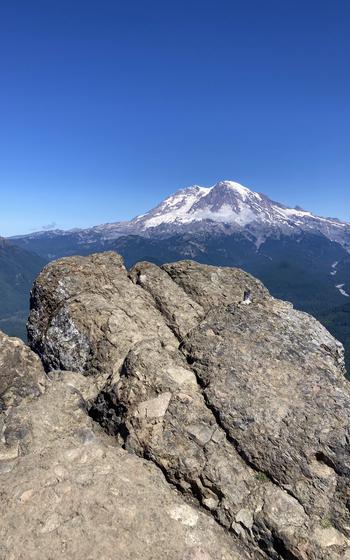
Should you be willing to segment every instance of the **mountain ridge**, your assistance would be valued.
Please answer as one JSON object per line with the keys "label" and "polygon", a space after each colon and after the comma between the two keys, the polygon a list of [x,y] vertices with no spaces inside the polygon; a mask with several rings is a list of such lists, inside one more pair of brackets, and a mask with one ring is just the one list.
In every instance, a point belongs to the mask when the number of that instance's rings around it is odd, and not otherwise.
{"label": "mountain ridge", "polygon": [[235,181],[221,181],[210,187],[195,185],[178,190],[173,194],[167,197],[154,208],[128,221],[110,223],[84,228],[76,228],[68,230],[52,230],[11,237],[14,242],[24,243],[37,240],[61,237],[75,237],[78,243],[90,242],[98,240],[115,239],[123,235],[132,235],[165,237],[177,233],[218,230],[224,233],[239,231],[255,236],[258,245],[266,238],[280,234],[289,235],[303,231],[316,231],[339,243],[350,252],[350,224],[334,218],[321,217],[299,207],[292,208],[271,199],[265,194],[253,191]]}

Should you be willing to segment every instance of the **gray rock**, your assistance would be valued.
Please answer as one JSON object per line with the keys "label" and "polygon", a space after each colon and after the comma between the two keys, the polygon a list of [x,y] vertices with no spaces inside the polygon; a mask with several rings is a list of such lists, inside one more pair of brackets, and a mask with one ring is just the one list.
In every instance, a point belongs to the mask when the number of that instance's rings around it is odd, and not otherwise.
{"label": "gray rock", "polygon": [[[349,480],[349,425],[350,391],[345,377],[342,346],[314,319],[273,298],[258,280],[238,269],[217,268],[184,261],[159,267],[141,262],[127,273],[119,256],[108,253],[103,255],[63,259],[49,265],[39,277],[33,289],[29,334],[32,347],[40,354],[47,370],[74,369],[87,375],[79,390],[84,403],[88,398],[90,415],[129,452],[128,460],[147,461],[164,474],[168,491],[181,491],[183,507],[192,503],[225,534],[233,546],[243,545],[251,558],[282,560],[339,560],[350,557]],[[17,428],[15,419],[21,406],[8,419],[8,448],[16,444],[23,454],[30,450],[33,429],[25,424]],[[80,445],[94,444],[94,428],[84,426],[76,429],[74,435]],[[212,553],[204,550],[192,558],[205,558]],[[57,384],[64,373],[51,373]],[[185,517],[189,526],[194,523],[192,513]],[[46,392],[34,405],[47,399]]]}
{"label": "gray rock", "polygon": [[235,542],[210,518],[192,504],[184,502],[181,496],[169,486],[160,472],[154,465],[124,451],[102,432],[87,415],[82,395],[89,381],[78,374],[61,372],[49,385],[44,395],[30,403],[22,402],[6,420],[6,441],[0,444],[0,488],[1,498],[0,557],[5,560],[40,560],[70,558],[77,560],[122,558],[126,560],[179,560],[188,559],[249,560],[250,556],[241,544]]}
{"label": "gray rock", "polygon": [[242,302],[244,298],[244,293],[248,291],[251,292],[251,298],[253,302],[259,302],[267,300],[271,298],[267,290],[260,281],[249,274],[237,268],[217,267],[207,265],[199,264],[193,261],[180,261],[170,264],[163,265],[161,268],[167,272],[176,284],[177,284],[195,301],[206,311],[208,311],[215,306],[219,306]]}
{"label": "gray rock", "polygon": [[212,311],[197,329],[189,334],[183,347],[202,386],[206,402],[229,439],[233,441],[246,461],[260,471],[265,472],[276,483],[299,501],[309,515],[329,515],[333,523],[349,537],[349,519],[346,493],[341,501],[336,489],[349,474],[348,444],[350,400],[348,383],[343,376],[341,349],[334,339],[317,321],[281,302],[273,301],[269,307],[258,305],[247,307],[237,306],[231,312],[226,309]]}
{"label": "gray rock", "polygon": [[204,311],[202,306],[188,296],[181,287],[177,286],[166,271],[151,263],[143,262],[137,264],[130,270],[129,275],[131,279],[145,290],[150,293],[167,324],[178,338],[181,339],[204,317]]}
{"label": "gray rock", "polygon": [[41,357],[46,370],[69,370],[81,372],[87,375],[98,375],[104,377],[118,374],[121,365],[129,349],[137,342],[147,337],[161,338],[166,344],[177,345],[176,338],[165,323],[151,296],[139,286],[134,284],[128,277],[121,257],[115,253],[95,254],[89,257],[75,257],[58,260],[46,267],[39,276],[34,285],[31,296],[31,311],[28,326],[28,336],[30,345]]}

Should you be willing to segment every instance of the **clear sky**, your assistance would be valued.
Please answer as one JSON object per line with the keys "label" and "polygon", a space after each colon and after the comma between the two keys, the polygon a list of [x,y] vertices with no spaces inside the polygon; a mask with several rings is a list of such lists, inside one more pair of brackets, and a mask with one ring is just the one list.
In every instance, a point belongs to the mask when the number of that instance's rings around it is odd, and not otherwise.
{"label": "clear sky", "polygon": [[127,219],[145,211],[178,188],[193,184],[210,185],[221,179],[232,179],[292,206],[298,204],[319,214],[350,220],[350,2],[346,0],[122,0],[0,0],[0,235],[12,235],[54,226],[65,228],[90,225]]}

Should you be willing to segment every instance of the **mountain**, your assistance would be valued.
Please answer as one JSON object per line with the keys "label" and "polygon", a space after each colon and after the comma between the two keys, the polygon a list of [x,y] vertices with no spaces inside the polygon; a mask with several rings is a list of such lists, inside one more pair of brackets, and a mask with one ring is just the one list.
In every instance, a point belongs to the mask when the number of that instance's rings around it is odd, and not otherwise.
{"label": "mountain", "polygon": [[244,233],[250,238],[254,238],[257,245],[269,237],[279,235],[293,235],[303,232],[319,233],[324,235],[332,241],[337,242],[350,251],[350,225],[333,218],[322,218],[300,208],[289,208],[277,202],[273,201],[265,195],[255,192],[233,181],[221,181],[212,187],[206,188],[195,186],[180,191],[169,197],[157,207],[149,212],[132,220],[129,225],[134,233],[141,235],[163,235],[182,232],[211,231],[220,231],[226,234],[239,231]]}
{"label": "mountain", "polygon": [[274,296],[292,301],[296,308],[313,314],[322,321],[326,321],[332,333],[336,334],[348,346],[347,361],[350,369],[349,315],[339,311],[344,304],[350,303],[350,224],[331,218],[320,217],[300,208],[289,208],[263,194],[255,192],[233,181],[221,181],[211,187],[203,187],[196,185],[178,191],[167,198],[152,210],[127,222],[117,222],[84,229],[44,231],[11,239],[24,249],[36,253],[46,260],[78,254],[83,255],[110,250],[114,250],[122,254],[129,267],[139,260],[148,260],[157,264],[184,259],[194,259],[201,263],[222,266],[237,266],[255,275],[265,283]]}
{"label": "mountain", "polygon": [[33,253],[31,253],[15,245],[4,238],[0,238],[0,329],[17,336],[25,337],[25,323],[29,308],[29,293],[34,279],[46,263],[45,259]]}
{"label": "mountain", "polygon": [[254,242],[257,248],[270,237],[293,236],[303,233],[319,234],[334,242],[339,243],[345,250],[350,251],[350,224],[342,222],[335,218],[325,218],[316,216],[309,212],[298,207],[293,209],[273,201],[265,195],[253,191],[233,181],[221,181],[211,187],[193,186],[180,190],[167,198],[152,210],[127,222],[119,222],[97,226],[91,228],[66,231],[58,230],[37,233],[13,238],[15,242],[25,248],[29,248],[50,259],[70,254],[77,249],[84,253],[90,246],[102,245],[123,236],[136,235],[143,237],[160,239],[179,234],[195,234],[203,232],[228,235],[239,232],[248,239]]}

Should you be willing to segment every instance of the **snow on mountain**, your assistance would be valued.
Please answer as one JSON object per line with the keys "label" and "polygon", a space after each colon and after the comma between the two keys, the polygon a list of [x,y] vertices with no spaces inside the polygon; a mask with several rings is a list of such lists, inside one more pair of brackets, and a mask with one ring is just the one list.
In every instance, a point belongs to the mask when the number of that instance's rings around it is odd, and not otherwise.
{"label": "snow on mountain", "polygon": [[278,230],[284,233],[289,233],[314,230],[324,234],[331,239],[339,241],[344,235],[345,230],[349,235],[350,226],[335,219],[323,218],[314,215],[310,212],[299,208],[289,208],[270,199],[265,195],[255,192],[240,184],[232,181],[221,181],[211,187],[194,186],[179,191],[166,199],[154,209],[136,218],[130,222],[130,226],[136,233],[150,235],[160,230],[163,234],[167,232],[172,233],[176,230],[185,231],[195,224],[198,231],[198,223],[204,229],[208,228],[213,229],[217,223],[228,225],[227,232],[234,230],[249,230],[253,232],[264,230]]}
{"label": "snow on mountain", "polygon": [[201,198],[206,196],[210,192],[211,188],[206,188],[195,185],[188,188],[180,190],[167,198],[153,210],[133,220],[133,224],[142,224],[144,228],[156,227],[162,224],[167,223],[179,222],[184,223],[192,221],[190,214],[191,209]]}
{"label": "snow on mountain", "polygon": [[207,188],[196,186],[181,190],[168,198],[153,210],[135,219],[131,222],[145,230],[167,224],[186,224],[205,220],[240,226],[244,226],[254,222],[260,222],[287,221],[287,216],[280,207],[276,212],[268,198],[252,191],[245,187],[232,181],[222,181],[211,187]]}
{"label": "snow on mountain", "polygon": [[204,187],[196,185],[182,189],[169,196],[156,207],[128,222],[119,222],[101,225],[86,229],[42,232],[16,238],[21,240],[37,237],[41,239],[63,236],[76,238],[77,242],[86,243],[113,239],[127,235],[153,236],[162,237],[184,233],[207,232],[233,233],[238,231],[255,239],[258,247],[265,239],[271,236],[299,234],[303,232],[324,234],[328,239],[339,243],[350,252],[350,225],[333,218],[322,218],[298,207],[290,208],[272,200],[264,194],[255,192],[236,182],[226,180],[221,181],[210,187]]}

